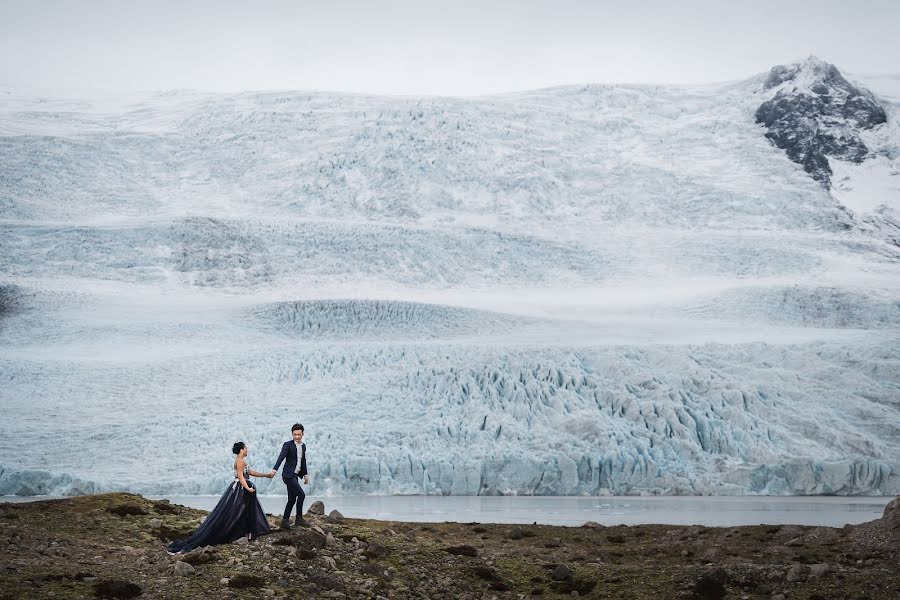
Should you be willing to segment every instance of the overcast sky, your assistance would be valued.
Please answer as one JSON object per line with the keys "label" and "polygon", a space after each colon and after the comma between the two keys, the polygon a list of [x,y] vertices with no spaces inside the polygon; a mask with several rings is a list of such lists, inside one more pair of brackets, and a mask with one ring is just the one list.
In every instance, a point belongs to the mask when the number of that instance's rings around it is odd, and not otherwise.
{"label": "overcast sky", "polygon": [[740,79],[814,54],[854,74],[900,72],[900,2],[883,0],[756,0],[751,2],[683,0],[549,1],[507,0],[387,1],[146,0],[0,0],[0,86],[19,91],[59,93],[187,88],[228,91],[263,89],[334,90],[399,94],[471,95],[581,83],[694,83]]}

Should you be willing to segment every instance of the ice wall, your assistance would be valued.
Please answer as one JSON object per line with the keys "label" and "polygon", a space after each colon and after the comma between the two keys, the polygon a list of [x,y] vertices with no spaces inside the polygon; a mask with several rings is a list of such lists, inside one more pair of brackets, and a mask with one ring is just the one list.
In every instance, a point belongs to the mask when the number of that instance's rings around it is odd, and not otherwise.
{"label": "ice wall", "polygon": [[[416,99],[304,93],[158,94],[117,106],[14,97],[0,109],[0,420],[0,494],[79,493],[118,489],[157,494],[218,493],[230,479],[230,445],[239,438],[250,444],[250,463],[265,471],[296,420],[307,425],[313,494],[900,494],[900,250],[867,213],[847,209],[849,178],[826,191],[770,142],[754,120],[764,78],[717,87],[582,86],[472,99]],[[887,103],[887,122],[867,132],[870,148],[897,148],[895,104]],[[280,493],[278,481],[259,484],[263,493]]]}

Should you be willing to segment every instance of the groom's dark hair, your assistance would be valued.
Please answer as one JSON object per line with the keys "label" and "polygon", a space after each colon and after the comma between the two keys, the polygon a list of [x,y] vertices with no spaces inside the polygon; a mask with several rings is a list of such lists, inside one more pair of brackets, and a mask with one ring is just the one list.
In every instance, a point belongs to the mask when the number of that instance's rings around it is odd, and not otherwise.
{"label": "groom's dark hair", "polygon": [[291,430],[292,432],[298,430],[304,431],[304,428],[302,424],[296,423],[292,426]]}

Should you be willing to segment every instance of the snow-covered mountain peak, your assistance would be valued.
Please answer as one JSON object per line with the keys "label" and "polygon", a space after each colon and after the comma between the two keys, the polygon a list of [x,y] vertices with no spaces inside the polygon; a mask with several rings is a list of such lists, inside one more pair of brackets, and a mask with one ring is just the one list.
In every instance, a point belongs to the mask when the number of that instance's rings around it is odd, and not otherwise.
{"label": "snow-covered mountain peak", "polygon": [[776,66],[770,72],[764,84],[768,98],[756,111],[756,121],[766,127],[766,136],[778,147],[785,150],[791,160],[802,165],[810,176],[827,188],[831,187],[832,170],[828,158],[860,163],[873,153],[863,139],[862,133],[887,122],[886,110],[869,91],[857,87],[845,79],[836,67],[812,56],[802,63]]}
{"label": "snow-covered mountain peak", "polygon": [[764,90],[771,90],[776,87],[779,91],[799,93],[826,94],[831,91],[848,92],[852,87],[842,75],[836,66],[811,55],[802,62],[786,65],[777,65],[771,69],[764,84]]}

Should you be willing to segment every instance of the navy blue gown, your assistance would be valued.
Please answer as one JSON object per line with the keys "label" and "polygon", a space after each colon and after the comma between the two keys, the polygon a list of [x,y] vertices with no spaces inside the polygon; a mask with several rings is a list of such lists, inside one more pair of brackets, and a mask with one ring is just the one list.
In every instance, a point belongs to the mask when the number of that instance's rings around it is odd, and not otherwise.
{"label": "navy blue gown", "polygon": [[[247,492],[241,485],[236,475],[234,480],[228,487],[215,507],[196,531],[188,538],[171,542],[167,548],[170,553],[186,552],[202,546],[229,543],[249,534],[253,538],[270,532],[270,526],[255,493]],[[244,477],[249,486],[256,488],[249,480],[249,466],[245,465]]]}

